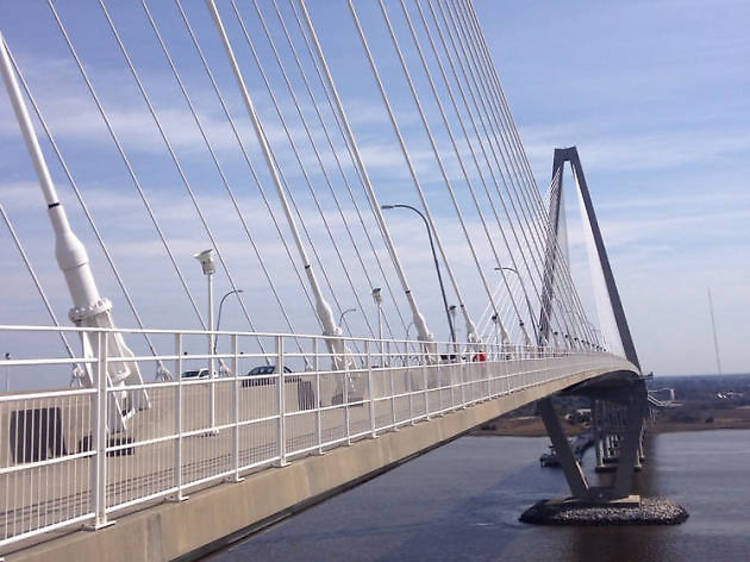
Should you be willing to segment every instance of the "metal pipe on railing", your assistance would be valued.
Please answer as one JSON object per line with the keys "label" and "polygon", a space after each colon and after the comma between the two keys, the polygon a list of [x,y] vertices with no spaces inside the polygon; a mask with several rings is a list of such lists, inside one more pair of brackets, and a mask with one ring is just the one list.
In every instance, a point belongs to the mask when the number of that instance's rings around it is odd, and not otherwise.
{"label": "metal pipe on railing", "polygon": [[278,389],[278,417],[279,421],[278,434],[279,467],[287,465],[286,439],[286,410],[284,380],[284,355],[283,336],[276,336],[276,369]]}

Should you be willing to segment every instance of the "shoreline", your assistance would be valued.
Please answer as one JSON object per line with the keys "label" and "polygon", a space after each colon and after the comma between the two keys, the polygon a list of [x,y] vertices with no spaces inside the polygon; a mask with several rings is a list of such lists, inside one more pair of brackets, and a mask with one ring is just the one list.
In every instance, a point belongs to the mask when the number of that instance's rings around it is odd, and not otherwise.
{"label": "shoreline", "polygon": [[[471,431],[468,435],[479,436],[541,437],[546,437],[547,433],[540,417],[525,417],[523,418],[500,418],[484,425],[486,427],[495,426],[491,429],[479,427]],[[687,422],[657,421],[646,425],[646,432],[656,434],[690,432],[700,432],[722,430],[750,430],[750,419],[719,419],[712,422]],[[565,435],[574,436],[589,429],[581,425],[564,425]]]}

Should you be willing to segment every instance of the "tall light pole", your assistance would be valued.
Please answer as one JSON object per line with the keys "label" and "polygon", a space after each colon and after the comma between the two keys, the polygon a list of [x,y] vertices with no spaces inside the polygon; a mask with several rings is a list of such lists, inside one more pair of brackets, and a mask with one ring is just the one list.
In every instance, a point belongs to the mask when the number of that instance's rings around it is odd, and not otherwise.
{"label": "tall light pole", "polygon": [[383,352],[383,333],[382,310],[382,293],[381,288],[373,288],[371,293],[378,310],[378,333],[380,356],[380,364],[382,367],[384,363]]}
{"label": "tall light pole", "polygon": [[348,308],[341,313],[339,320],[339,326],[343,326],[343,321],[346,314],[352,312],[356,312],[358,308]]}
{"label": "tall light pole", "polygon": [[495,345],[501,348],[503,343],[501,340],[499,330],[499,317],[497,313],[493,313],[491,319],[493,323],[494,327],[495,337]]}
{"label": "tall light pole", "polygon": [[408,209],[414,212],[420,216],[426,228],[438,280],[450,331],[451,341],[455,344],[456,340],[453,320],[451,317],[441,273],[432,235],[432,231],[426,218],[423,213],[413,206],[401,204],[394,204],[392,205],[382,205],[381,208],[387,210],[398,208]]}
{"label": "tall light pole", "polygon": [[[5,392],[8,393],[10,384],[9,383],[9,368],[6,364],[5,369]],[[10,352],[6,352],[4,355],[5,360],[8,361],[12,358]]]}
{"label": "tall light pole", "polygon": [[[524,292],[524,296],[525,300],[532,324],[532,328],[534,332],[536,341],[539,342],[539,337],[537,328],[535,320],[535,316],[531,304],[525,291]],[[520,282],[523,283],[522,277],[516,268],[505,266],[493,268],[497,271],[510,271],[514,273],[518,276]],[[522,319],[520,322],[522,329],[524,324]],[[526,343],[529,344],[528,340]]]}
{"label": "tall light pole", "polygon": [[[222,312],[223,306],[226,298],[233,294],[244,293],[243,289],[234,289],[224,294],[220,300],[217,317],[216,328],[217,331],[220,331]],[[213,350],[214,355],[217,349],[218,339],[218,334],[214,337]]]}
{"label": "tall light pole", "polygon": [[458,351],[458,346],[456,342],[455,330],[456,322],[456,317],[457,309],[456,305],[450,305],[448,310],[450,315],[451,320],[454,327],[454,334],[452,339],[453,341],[453,349],[452,351],[455,356]]}
{"label": "tall light pole", "polygon": [[[214,337],[213,333],[214,329],[213,279],[213,276],[216,270],[213,255],[213,249],[208,249],[194,255],[194,258],[201,263],[202,271],[207,278],[208,298],[208,357],[208,368],[209,378],[214,380]],[[211,380],[210,385],[210,423],[212,428],[215,427],[216,414],[215,409],[215,382]]]}

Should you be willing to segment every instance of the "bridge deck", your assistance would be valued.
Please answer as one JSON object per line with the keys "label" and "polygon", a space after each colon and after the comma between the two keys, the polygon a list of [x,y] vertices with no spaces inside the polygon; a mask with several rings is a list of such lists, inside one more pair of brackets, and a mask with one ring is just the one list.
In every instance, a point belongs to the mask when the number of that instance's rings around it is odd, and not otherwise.
{"label": "bridge deck", "polygon": [[[126,432],[111,438],[103,449],[105,482],[97,492],[96,463],[100,453],[89,445],[92,433],[91,410],[97,395],[90,389],[71,390],[46,398],[3,396],[0,405],[0,430],[5,435],[20,434],[18,412],[59,410],[63,425],[31,428],[35,438],[0,451],[0,497],[6,499],[0,516],[3,544],[14,546],[85,524],[122,514],[186,493],[325,450],[493,398],[500,400],[503,412],[518,404],[518,393],[535,388],[534,399],[578,381],[582,372],[590,376],[633,367],[620,358],[599,354],[562,357],[531,358],[496,362],[443,364],[351,371],[348,376],[339,372],[286,374],[282,396],[277,375],[251,382],[243,377],[149,384],[150,408],[135,415]],[[215,421],[210,418],[211,385],[215,388]]]}

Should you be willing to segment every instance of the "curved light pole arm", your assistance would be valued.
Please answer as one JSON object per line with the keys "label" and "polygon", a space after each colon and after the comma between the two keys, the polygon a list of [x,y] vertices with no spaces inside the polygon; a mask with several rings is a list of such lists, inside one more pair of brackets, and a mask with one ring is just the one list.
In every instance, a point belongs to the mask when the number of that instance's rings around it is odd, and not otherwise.
{"label": "curved light pole arm", "polygon": [[[216,331],[220,330],[222,311],[224,303],[227,297],[233,294],[243,293],[243,289],[236,289],[230,291],[223,295],[220,301],[218,309],[216,327]],[[218,334],[214,335],[213,353],[216,354],[218,339]]]}
{"label": "curved light pole arm", "polygon": [[429,223],[423,213],[416,208],[410,205],[400,204],[382,205],[382,209],[402,208],[410,210],[416,213],[422,220],[426,228],[438,280],[440,288],[450,332],[451,342],[456,343],[455,330],[449,310],[444,284],[435,247],[431,229]]}

